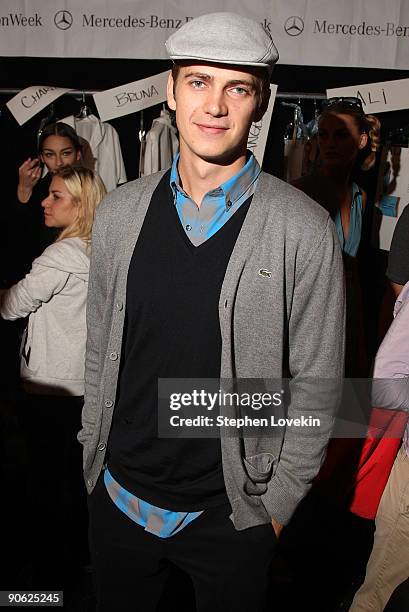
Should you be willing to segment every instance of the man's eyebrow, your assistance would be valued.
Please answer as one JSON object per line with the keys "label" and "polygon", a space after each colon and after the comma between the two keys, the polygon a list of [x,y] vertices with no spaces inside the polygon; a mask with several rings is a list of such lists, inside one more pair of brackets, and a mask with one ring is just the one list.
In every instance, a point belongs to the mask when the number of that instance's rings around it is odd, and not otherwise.
{"label": "man's eyebrow", "polygon": [[[243,78],[244,79],[233,79],[227,82],[226,86],[244,85],[254,90],[256,87],[254,81]],[[206,73],[193,71],[185,74],[184,77],[185,79],[193,77],[202,79],[206,81],[210,81],[214,78],[212,76]]]}
{"label": "man's eyebrow", "polygon": [[255,85],[254,81],[245,79],[236,79],[228,82],[228,86],[243,85],[250,88],[255,89]]}
{"label": "man's eyebrow", "polygon": [[193,76],[193,77],[200,78],[204,80],[210,80],[213,78],[208,74],[200,72],[196,72],[192,71],[193,72],[189,72],[184,75],[184,78],[189,78]]}

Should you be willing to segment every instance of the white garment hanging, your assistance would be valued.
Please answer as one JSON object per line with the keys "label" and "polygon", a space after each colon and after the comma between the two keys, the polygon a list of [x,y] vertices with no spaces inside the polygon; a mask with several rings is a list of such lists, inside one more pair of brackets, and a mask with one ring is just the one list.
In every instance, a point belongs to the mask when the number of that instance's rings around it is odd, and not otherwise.
{"label": "white garment hanging", "polygon": [[306,139],[308,135],[307,130],[304,124],[302,110],[300,104],[281,102],[282,106],[290,107],[294,109],[293,114],[293,120],[287,125],[284,140],[284,181],[291,182],[301,177],[303,173],[304,157],[304,150]]}
{"label": "white garment hanging", "polygon": [[172,126],[170,115],[167,110],[162,110],[160,116],[153,121],[151,129],[146,136],[145,149],[143,158],[142,171],[143,176],[169,168],[172,164],[173,159],[177,153],[179,148],[179,143],[176,128]]}
{"label": "white garment hanging", "polygon": [[107,191],[111,191],[121,184],[127,181],[126,173],[122,155],[118,133],[113,126],[108,123],[102,122],[93,114],[81,119],[73,116],[66,117],[60,121],[64,122],[73,127],[80,138],[84,140],[88,146],[83,146],[83,165],[97,172],[104,182]]}
{"label": "white garment hanging", "polygon": [[284,142],[284,180],[287,182],[291,182],[301,177],[303,173],[304,151],[305,143],[305,139],[293,139],[289,140],[285,139]]}

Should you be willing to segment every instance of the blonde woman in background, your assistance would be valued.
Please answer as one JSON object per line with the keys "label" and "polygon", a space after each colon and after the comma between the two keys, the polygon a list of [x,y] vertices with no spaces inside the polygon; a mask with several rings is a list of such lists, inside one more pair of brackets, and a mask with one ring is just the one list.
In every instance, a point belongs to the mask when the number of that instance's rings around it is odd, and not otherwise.
{"label": "blonde woman in background", "polygon": [[87,518],[85,489],[83,491],[81,449],[76,439],[80,425],[84,391],[84,365],[86,334],[86,313],[91,231],[95,211],[106,192],[101,179],[90,170],[82,167],[65,167],[53,173],[48,196],[42,203],[45,226],[58,229],[58,238],[33,262],[31,270],[21,281],[1,294],[0,313],[4,319],[12,320],[29,317],[22,344],[20,372],[24,389],[23,418],[27,441],[28,487],[29,502],[26,522],[27,540],[31,557],[31,588],[69,590],[77,578],[79,568],[87,562]]}

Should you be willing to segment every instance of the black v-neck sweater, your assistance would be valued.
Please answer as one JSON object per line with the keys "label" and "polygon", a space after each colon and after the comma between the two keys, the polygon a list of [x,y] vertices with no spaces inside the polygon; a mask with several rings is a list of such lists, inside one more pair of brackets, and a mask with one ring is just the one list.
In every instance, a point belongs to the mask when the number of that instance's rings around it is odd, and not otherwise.
{"label": "black v-neck sweater", "polygon": [[129,267],[127,283],[127,301],[122,358],[117,400],[108,446],[108,466],[114,478],[124,487],[136,496],[157,506],[176,511],[191,511],[204,509],[227,501],[222,471],[220,439],[172,439],[158,438],[158,397],[157,378],[220,378],[221,340],[218,311],[220,291],[228,262],[250,204],[251,197],[218,232],[198,247],[192,245],[181,226],[169,182],[169,173],[165,173],[153,195]]}

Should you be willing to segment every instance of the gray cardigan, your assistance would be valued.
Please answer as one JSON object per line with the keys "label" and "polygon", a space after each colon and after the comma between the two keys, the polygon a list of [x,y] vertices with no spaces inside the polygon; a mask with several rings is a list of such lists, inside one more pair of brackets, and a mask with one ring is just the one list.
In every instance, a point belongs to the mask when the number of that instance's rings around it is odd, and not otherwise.
{"label": "gray cardigan", "polygon": [[[307,411],[323,421],[321,428],[312,430],[289,424],[280,435],[255,438],[222,437],[222,459],[225,484],[233,512],[231,518],[236,528],[241,529],[269,522],[271,517],[285,525],[307,491],[322,462],[332,425],[338,397],[333,393],[317,393],[316,379],[341,379],[343,371],[344,341],[344,296],[343,267],[338,238],[328,213],[302,193],[276,178],[262,173],[227,268],[220,295],[219,314],[222,341],[221,378],[282,378],[285,361],[293,381],[287,417],[295,417]],[[127,184],[108,194],[98,209],[93,231],[87,314],[88,336],[87,341],[83,427],[77,437],[84,446],[84,470],[88,492],[92,491],[103,466],[116,395],[124,323],[127,275],[130,261],[153,191],[164,173],[158,173]],[[258,274],[264,268],[268,273]]]}

